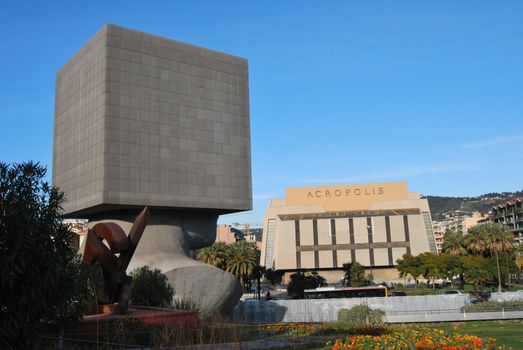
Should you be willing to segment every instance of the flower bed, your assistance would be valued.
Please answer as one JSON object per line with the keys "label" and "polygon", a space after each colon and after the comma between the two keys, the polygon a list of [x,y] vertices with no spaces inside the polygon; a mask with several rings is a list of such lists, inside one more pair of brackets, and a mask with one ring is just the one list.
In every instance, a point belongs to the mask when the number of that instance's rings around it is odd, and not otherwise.
{"label": "flower bed", "polygon": [[264,325],[262,329],[266,332],[271,335],[299,336],[308,336],[317,333],[319,327],[313,324],[301,323],[278,323],[274,324],[268,324]]}
{"label": "flower bed", "polygon": [[326,344],[332,346],[332,350],[351,349],[383,349],[400,350],[423,349],[451,350],[472,349],[506,349],[502,346],[496,345],[496,340],[492,338],[483,339],[472,335],[463,334],[456,330],[449,331],[433,328],[413,326],[399,327],[401,328],[390,327],[390,332],[385,334],[376,336],[368,335],[353,335],[349,336],[344,339],[341,338]]}
{"label": "flower bed", "polygon": [[333,350],[350,349],[369,349],[406,350],[423,349],[446,350],[482,350],[507,349],[506,347],[496,344],[496,338],[482,338],[460,332],[457,328],[449,329],[443,329],[424,326],[404,326],[400,327],[380,326],[347,327],[347,325],[339,323],[327,324],[291,323],[277,323],[275,324],[266,324],[262,328],[266,335],[271,336],[277,335],[288,337],[319,335],[324,336],[334,336],[343,334],[345,338],[339,338],[326,344]]}
{"label": "flower bed", "polygon": [[321,324],[301,323],[275,323],[273,324],[266,324],[262,326],[262,331],[264,331],[267,336],[279,335],[290,336],[329,335],[336,335],[340,334],[347,335],[381,335],[388,332],[388,328],[384,326],[352,326],[340,323],[325,323]]}

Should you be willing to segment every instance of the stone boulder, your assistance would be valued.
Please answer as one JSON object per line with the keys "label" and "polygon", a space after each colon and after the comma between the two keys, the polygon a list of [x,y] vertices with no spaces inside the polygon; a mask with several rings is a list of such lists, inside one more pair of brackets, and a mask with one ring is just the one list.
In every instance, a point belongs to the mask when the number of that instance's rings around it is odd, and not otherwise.
{"label": "stone boulder", "polygon": [[174,288],[176,297],[183,299],[190,300],[198,304],[199,310],[199,318],[205,319],[218,314],[225,317],[230,317],[236,304],[237,304],[242,295],[242,288],[238,279],[233,275],[218,268],[207,264],[200,263],[197,265],[182,267],[165,272],[168,278],[170,283]]}

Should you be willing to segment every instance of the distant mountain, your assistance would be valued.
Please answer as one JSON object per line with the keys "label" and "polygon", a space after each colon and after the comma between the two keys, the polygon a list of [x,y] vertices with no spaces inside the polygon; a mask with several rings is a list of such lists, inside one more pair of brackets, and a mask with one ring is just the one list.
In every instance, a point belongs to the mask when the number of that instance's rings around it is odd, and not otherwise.
{"label": "distant mountain", "polygon": [[491,210],[493,206],[506,202],[513,198],[523,198],[523,190],[521,191],[497,193],[490,193],[475,197],[455,197],[433,196],[423,196],[428,199],[433,221],[443,220],[446,215],[454,216],[470,214],[475,211],[486,214]]}

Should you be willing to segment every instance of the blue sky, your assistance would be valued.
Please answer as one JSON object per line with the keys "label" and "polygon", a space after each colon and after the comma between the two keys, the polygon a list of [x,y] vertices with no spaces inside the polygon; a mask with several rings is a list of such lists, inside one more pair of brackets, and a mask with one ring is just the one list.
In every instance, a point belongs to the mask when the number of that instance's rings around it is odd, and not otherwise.
{"label": "blue sky", "polygon": [[37,160],[51,169],[55,74],[66,61],[107,22],[124,26],[244,57],[249,59],[254,213],[222,217],[221,222],[241,221],[261,222],[269,198],[283,196],[285,187],[406,180],[411,190],[434,195],[475,195],[489,192],[522,190],[523,184],[523,1],[380,1],[111,1],[2,1],[0,5],[0,161],[11,162]]}

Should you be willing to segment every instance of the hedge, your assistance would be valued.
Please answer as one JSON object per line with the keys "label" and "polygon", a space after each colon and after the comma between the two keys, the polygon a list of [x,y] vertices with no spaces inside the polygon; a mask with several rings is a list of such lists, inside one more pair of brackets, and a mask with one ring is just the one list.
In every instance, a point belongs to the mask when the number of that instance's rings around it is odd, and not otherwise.
{"label": "hedge", "polygon": [[482,302],[474,304],[468,304],[462,307],[461,310],[463,312],[498,312],[503,310],[506,311],[523,311],[523,301],[504,301],[503,302],[491,301]]}

